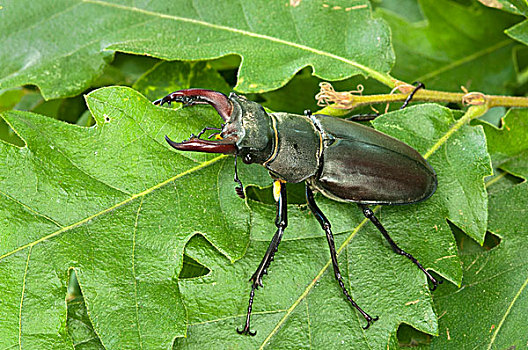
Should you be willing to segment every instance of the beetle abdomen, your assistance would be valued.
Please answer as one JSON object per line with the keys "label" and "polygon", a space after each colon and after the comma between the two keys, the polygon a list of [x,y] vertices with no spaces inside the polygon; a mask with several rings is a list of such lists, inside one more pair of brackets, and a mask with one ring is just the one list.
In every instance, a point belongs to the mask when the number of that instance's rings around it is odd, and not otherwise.
{"label": "beetle abdomen", "polygon": [[317,116],[322,128],[327,135],[334,138],[334,142],[326,146],[323,151],[323,159],[321,171],[317,177],[311,179],[311,184],[326,196],[334,200],[347,201],[369,204],[404,204],[417,202],[428,198],[434,193],[437,184],[436,175],[433,169],[417,151],[400,141],[377,131],[359,124],[331,117]]}

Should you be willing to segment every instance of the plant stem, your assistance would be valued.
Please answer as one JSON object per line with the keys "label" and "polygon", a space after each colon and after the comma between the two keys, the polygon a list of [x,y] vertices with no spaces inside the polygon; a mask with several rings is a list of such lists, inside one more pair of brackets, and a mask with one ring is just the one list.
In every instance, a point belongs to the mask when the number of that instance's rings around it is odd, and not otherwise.
{"label": "plant stem", "polygon": [[[336,116],[343,116],[349,113],[353,109],[360,106],[383,103],[398,102],[404,102],[410,92],[409,87],[413,86],[405,84],[400,84],[400,89],[409,91],[405,93],[370,95],[360,95],[343,92],[336,92],[331,88],[326,87],[326,92],[322,88],[319,100],[328,103],[334,103],[323,108],[318,113]],[[528,107],[528,97],[488,95],[479,92],[463,93],[458,93],[421,89],[416,92],[412,101],[454,103],[470,105],[486,105],[488,109],[494,107]]]}

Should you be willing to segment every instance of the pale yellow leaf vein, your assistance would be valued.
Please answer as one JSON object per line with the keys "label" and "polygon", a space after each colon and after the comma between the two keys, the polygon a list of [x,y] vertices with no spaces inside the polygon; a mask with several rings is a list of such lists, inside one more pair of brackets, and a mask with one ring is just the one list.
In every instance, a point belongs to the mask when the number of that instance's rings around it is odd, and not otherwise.
{"label": "pale yellow leaf vein", "polygon": [[26,263],[23,279],[21,295],[20,301],[19,314],[19,348],[22,349],[22,313],[23,303],[25,292],[26,282],[29,264],[32,249],[30,247],[27,258]]}
{"label": "pale yellow leaf vein", "polygon": [[143,349],[142,344],[140,325],[139,314],[138,298],[137,287],[137,282],[135,264],[135,255],[136,241],[137,229],[139,218],[141,208],[143,203],[144,197],[143,197],[138,208],[136,215],[133,233],[132,261],[132,270],[134,282],[135,304],[136,317],[137,329],[140,347],[140,349]]}
{"label": "pale yellow leaf vein", "polygon": [[98,0],[84,0],[84,2],[131,11],[157,17],[192,24],[241,35],[252,38],[260,39],[292,47],[314,54],[330,58],[352,66],[362,70],[375,79],[389,86],[393,86],[393,79],[387,74],[382,73],[368,67],[357,62],[338,55],[301,44],[285,40],[275,37],[267,35],[222,25],[212,23],[200,20],[173,15],[165,14],[129,6],[122,5]]}
{"label": "pale yellow leaf vein", "polygon": [[499,331],[504,323],[512,308],[515,303],[521,294],[528,284],[528,278],[527,278],[514,297],[511,302],[503,316],[492,337],[489,344],[487,350],[491,349],[497,336]]}
{"label": "pale yellow leaf vein", "polygon": [[198,165],[172,177],[141,192],[133,195],[123,201],[90,216],[73,224],[66,226],[52,233],[30,243],[21,246],[11,251],[0,256],[0,260],[1,260],[24,249],[32,247],[37,244],[52,238],[86,223],[93,219],[110,212],[118,208],[131,202],[136,199],[141,198],[154,191],[176,180],[177,179],[192,173],[208,166],[228,156],[225,155],[221,155]]}

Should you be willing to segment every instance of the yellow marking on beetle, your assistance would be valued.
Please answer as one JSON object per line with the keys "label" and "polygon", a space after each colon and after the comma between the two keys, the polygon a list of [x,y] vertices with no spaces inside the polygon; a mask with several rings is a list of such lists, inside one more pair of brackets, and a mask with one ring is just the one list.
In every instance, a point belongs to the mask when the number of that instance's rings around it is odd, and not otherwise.
{"label": "yellow marking on beetle", "polygon": [[276,120],[274,116],[272,115],[270,115],[270,116],[272,120],[272,126],[274,133],[274,147],[273,151],[271,155],[262,165],[266,168],[267,164],[275,158],[278,152],[278,133],[276,124]]}
{"label": "yellow marking on beetle", "polygon": [[276,202],[280,201],[279,200],[282,186],[283,185],[281,184],[286,182],[283,180],[275,180],[273,184],[273,195]]}

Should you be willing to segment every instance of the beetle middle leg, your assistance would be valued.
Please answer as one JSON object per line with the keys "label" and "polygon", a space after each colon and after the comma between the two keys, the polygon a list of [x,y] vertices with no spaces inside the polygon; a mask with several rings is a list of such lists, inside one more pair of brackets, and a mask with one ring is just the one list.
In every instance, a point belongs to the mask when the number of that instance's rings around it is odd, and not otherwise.
{"label": "beetle middle leg", "polygon": [[367,325],[362,328],[367,329],[374,321],[378,320],[378,317],[372,317],[359,307],[354,301],[348,292],[344,284],[338,264],[333,234],[331,230],[331,224],[316,204],[312,191],[308,184],[306,184],[306,197],[309,207],[325,232],[327,239],[329,245],[334,272],[335,277],[348,301],[360,312],[367,322]]}
{"label": "beetle middle leg", "polygon": [[362,204],[357,204],[362,210],[364,216],[370,220],[382,234],[388,242],[395,253],[405,256],[409,259],[425,274],[428,279],[432,282],[433,286],[430,290],[434,291],[438,285],[444,281],[438,281],[422,266],[420,262],[410,254],[406,252],[397,245],[377,218],[372,210],[366,205]]}
{"label": "beetle middle leg", "polygon": [[262,281],[263,275],[267,274],[267,270],[270,264],[274,260],[274,256],[277,250],[285,229],[287,226],[287,201],[286,186],[284,182],[276,180],[274,184],[274,188],[278,187],[277,210],[275,223],[277,230],[271,241],[269,246],[259,266],[250,279],[252,283],[245,325],[243,330],[236,329],[238,333],[253,336],[257,333],[250,330],[250,320],[255,290],[263,286]]}

